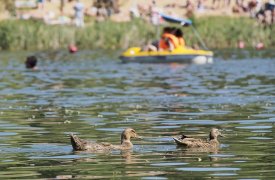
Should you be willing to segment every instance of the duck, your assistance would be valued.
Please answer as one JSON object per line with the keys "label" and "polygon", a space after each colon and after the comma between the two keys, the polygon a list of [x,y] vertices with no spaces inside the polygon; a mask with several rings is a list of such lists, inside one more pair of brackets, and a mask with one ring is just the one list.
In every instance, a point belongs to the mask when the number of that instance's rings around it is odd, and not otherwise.
{"label": "duck", "polygon": [[110,143],[102,142],[104,143],[97,143],[91,142],[84,140],[73,134],[70,134],[70,140],[74,151],[95,151],[93,152],[100,151],[121,150],[129,150],[133,148],[133,145],[131,141],[131,138],[140,138],[140,136],[138,136],[135,130],[131,128],[126,128],[121,134],[121,144],[119,145],[114,145]]}
{"label": "duck", "polygon": [[173,137],[173,138],[175,142],[178,146],[183,146],[187,148],[198,148],[211,149],[215,149],[219,148],[220,143],[219,143],[218,139],[219,135],[220,137],[224,137],[223,136],[219,130],[219,129],[216,128],[212,128],[209,134],[209,139],[207,140],[198,139],[184,135],[182,135],[178,137]]}

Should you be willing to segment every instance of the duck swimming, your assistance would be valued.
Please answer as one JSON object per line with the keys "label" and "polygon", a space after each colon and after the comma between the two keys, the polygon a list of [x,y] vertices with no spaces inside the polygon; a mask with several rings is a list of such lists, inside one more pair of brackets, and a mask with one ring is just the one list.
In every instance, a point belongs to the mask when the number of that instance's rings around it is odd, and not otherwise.
{"label": "duck swimming", "polygon": [[133,145],[130,140],[132,139],[130,138],[139,138],[139,137],[133,128],[127,128],[122,132],[121,137],[121,144],[119,145],[113,145],[109,143],[97,143],[89,142],[85,140],[83,140],[76,136],[77,135],[70,134],[70,138],[72,146],[74,151],[101,151],[120,150],[128,150],[133,148]]}
{"label": "duck swimming", "polygon": [[223,136],[219,130],[215,128],[212,128],[209,134],[209,139],[207,140],[198,139],[190,137],[183,135],[182,135],[178,137],[173,137],[173,138],[177,145],[182,146],[184,146],[188,148],[204,148],[208,149],[219,148],[219,145],[218,136],[224,137]]}

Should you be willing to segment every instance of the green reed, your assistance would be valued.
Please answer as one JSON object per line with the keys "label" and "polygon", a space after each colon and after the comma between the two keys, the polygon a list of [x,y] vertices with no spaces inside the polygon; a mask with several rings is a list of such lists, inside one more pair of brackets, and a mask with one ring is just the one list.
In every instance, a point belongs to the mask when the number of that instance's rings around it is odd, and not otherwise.
{"label": "green reed", "polygon": [[[275,32],[274,26],[264,26],[260,24],[254,19],[243,17],[212,17],[206,17],[204,18],[197,19],[196,23],[196,28],[199,32],[201,36],[206,43],[210,48],[233,48],[237,47],[238,41],[243,41],[248,48],[255,47],[256,43],[263,42],[267,47],[271,48],[275,46],[275,39],[271,37],[274,36]],[[194,35],[189,30],[186,33],[186,37],[187,41],[189,40],[190,44],[198,43],[196,39],[194,39]]]}
{"label": "green reed", "polygon": [[[85,28],[78,28],[71,26],[64,26],[56,25],[52,26],[46,25],[41,22],[32,20],[27,21],[13,20],[4,21],[0,22],[0,49],[5,50],[40,50],[66,48],[69,44],[74,43],[83,49],[125,49],[131,46],[141,46],[158,38],[159,35],[163,26],[155,27],[139,19],[135,19],[130,22],[118,23],[110,21],[98,22],[92,21],[85,26]],[[267,47],[275,47],[275,39],[272,38],[275,33],[274,27],[264,27],[258,24],[254,20],[247,18],[213,17],[206,17],[204,18],[195,19],[195,26],[200,35],[209,48],[232,48],[236,47],[238,41],[241,40],[245,42],[247,47],[252,47],[259,42],[264,42]],[[198,40],[193,33],[191,28],[183,28],[187,45],[191,46],[195,44],[199,44]]]}

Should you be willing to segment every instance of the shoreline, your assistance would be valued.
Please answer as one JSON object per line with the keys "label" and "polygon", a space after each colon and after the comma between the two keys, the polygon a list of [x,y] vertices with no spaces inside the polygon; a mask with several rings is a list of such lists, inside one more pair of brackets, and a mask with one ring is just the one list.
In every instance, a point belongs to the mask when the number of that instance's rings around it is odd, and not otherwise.
{"label": "shoreline", "polygon": [[[81,49],[126,49],[133,46],[142,46],[158,38],[157,32],[161,32],[163,26],[171,26],[180,27],[179,25],[167,24],[159,26],[155,26],[140,19],[135,19],[129,22],[123,22],[119,23],[111,21],[98,22],[94,21],[82,28],[77,28],[72,26],[46,25],[38,21],[32,20],[25,21],[15,20],[0,21],[0,36],[1,40],[0,45],[0,50],[42,50],[67,48],[69,44],[75,44]],[[194,25],[209,49],[219,49],[238,48],[239,41],[244,41],[244,48],[255,48],[258,43],[263,43],[265,48],[270,49],[275,48],[275,39],[271,37],[275,34],[275,25],[268,27],[264,27],[258,24],[252,19],[245,17],[239,18],[223,16],[211,16],[207,17],[194,18]],[[191,28],[185,27],[183,29],[185,38],[188,46],[198,45],[199,43],[193,33]]]}

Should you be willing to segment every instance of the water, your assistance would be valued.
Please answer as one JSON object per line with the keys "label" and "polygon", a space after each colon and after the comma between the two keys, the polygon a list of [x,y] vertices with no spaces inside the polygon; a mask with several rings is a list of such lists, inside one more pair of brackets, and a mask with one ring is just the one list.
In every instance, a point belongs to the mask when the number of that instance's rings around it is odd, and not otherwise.
{"label": "water", "polygon": [[[188,66],[173,64],[120,64],[116,57],[119,53],[94,52],[84,51],[74,55],[68,55],[64,52],[42,53],[38,71],[25,70],[23,63],[28,52],[13,52],[1,53],[0,69],[0,179],[70,179],[127,178],[148,179],[171,179],[175,178],[204,179],[210,178],[247,179],[275,179],[275,140],[275,96],[275,59],[270,59],[218,60],[213,65],[194,65]],[[108,154],[100,153],[77,153],[73,152],[67,135],[72,132],[83,138],[119,144],[121,131],[126,127],[133,127],[139,135],[143,136],[143,140],[133,140],[134,146],[133,151],[114,151]],[[226,137],[220,139],[222,148],[216,152],[197,152],[176,147],[171,137],[177,135],[182,132],[199,137],[206,137],[211,127],[221,128]]]}

